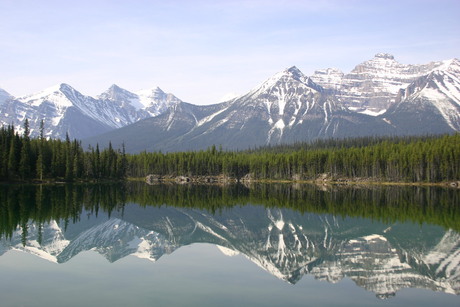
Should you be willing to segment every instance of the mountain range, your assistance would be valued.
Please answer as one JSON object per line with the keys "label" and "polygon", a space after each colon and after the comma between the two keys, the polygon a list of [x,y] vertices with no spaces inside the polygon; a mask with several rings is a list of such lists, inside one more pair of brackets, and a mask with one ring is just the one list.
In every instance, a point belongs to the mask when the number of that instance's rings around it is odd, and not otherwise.
{"label": "mountain range", "polygon": [[75,224],[56,221],[51,221],[40,226],[31,222],[26,225],[27,238],[24,242],[23,229],[19,228],[11,237],[0,241],[0,256],[10,250],[20,250],[57,263],[64,263],[84,251],[95,250],[111,262],[116,261],[130,255],[156,262],[161,257],[172,253],[179,248],[195,243],[210,243],[216,245],[227,255],[241,254],[269,273],[286,282],[295,284],[305,275],[312,275],[317,279],[335,283],[346,277],[354,281],[357,285],[375,293],[380,298],[391,297],[402,288],[415,287],[455,294],[460,294],[460,237],[458,233],[438,226],[407,223],[386,223],[365,219],[335,216],[330,214],[299,213],[288,209],[266,208],[262,206],[242,206],[224,210],[216,214],[201,210],[169,207],[143,207],[131,204],[124,207],[123,212],[102,213],[82,212],[84,218],[75,220]]}
{"label": "mountain range", "polygon": [[46,137],[63,139],[68,135],[72,138],[81,139],[113,130],[162,113],[170,106],[181,101],[173,95],[165,93],[158,87],[133,93],[113,85],[106,91],[95,98],[82,94],[67,84],[59,84],[34,94],[14,98],[4,90],[0,91],[0,122],[4,125],[13,125],[17,131],[22,132],[25,117],[29,120],[31,136],[36,138],[39,134],[40,121],[44,121],[44,133]]}
{"label": "mountain range", "polygon": [[14,125],[20,131],[25,118],[29,118],[32,136],[37,135],[41,119],[45,120],[45,134],[49,137],[64,138],[67,133],[71,138],[85,139],[85,143],[106,146],[110,141],[115,147],[124,143],[129,153],[154,150],[171,151],[204,149],[212,145],[221,145],[226,149],[242,149],[261,145],[287,143],[333,137],[337,138],[361,136],[431,134],[451,133],[460,131],[460,61],[455,59],[419,65],[407,65],[398,63],[391,54],[379,53],[372,59],[359,64],[348,74],[332,68],[315,71],[309,78],[294,66],[278,73],[247,93],[228,101],[204,106],[187,103],[170,94],[166,94],[159,88],[134,93],[114,85],[105,92],[95,98],[83,95],[68,85],[62,84],[33,95],[15,98],[4,91],[0,91],[0,123]]}

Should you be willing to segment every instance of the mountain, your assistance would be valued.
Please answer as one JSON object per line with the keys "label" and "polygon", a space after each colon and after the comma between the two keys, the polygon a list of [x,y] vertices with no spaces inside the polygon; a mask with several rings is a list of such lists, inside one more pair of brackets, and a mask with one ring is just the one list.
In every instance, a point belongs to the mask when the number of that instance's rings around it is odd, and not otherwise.
{"label": "mountain", "polygon": [[4,90],[0,88],[0,106],[7,101],[14,98],[13,97],[13,96],[9,94],[9,93]]}
{"label": "mountain", "polygon": [[124,142],[129,153],[147,150],[175,151],[204,149],[213,145],[221,145],[226,149],[244,149],[256,146],[314,140],[319,138],[450,133],[459,132],[459,61],[455,59],[418,65],[399,63],[392,54],[378,53],[375,57],[356,66],[351,72],[346,74],[334,68],[318,70],[309,78],[294,66],[276,74],[263,83],[247,93],[225,102],[207,106],[197,106],[185,102],[157,87],[147,90],[132,92],[113,85],[106,91],[95,98],[83,95],[68,85],[62,84],[32,95],[18,98],[11,97],[8,93],[0,90],[0,125],[12,124],[21,132],[25,117],[29,119],[32,137],[38,136],[40,121],[45,120],[45,136],[64,139],[67,133],[71,138],[86,139],[85,143],[107,145],[110,141],[118,147]]}
{"label": "mountain", "polygon": [[83,95],[67,84],[60,84],[44,90],[38,93],[18,98],[10,101],[2,106],[2,122],[9,124],[13,124],[20,132],[24,119],[28,117],[32,136],[38,136],[40,122],[43,118],[45,129],[45,136],[60,138],[65,138],[67,132],[72,137],[83,137],[88,136],[95,132],[103,133],[117,127],[117,120],[114,114],[112,106],[106,105],[102,106],[98,105],[98,101],[88,96]]}
{"label": "mountain", "polygon": [[171,94],[166,94],[157,87],[153,90],[143,91],[139,94],[131,93],[115,85],[111,87],[97,98],[90,97],[82,94],[67,84],[61,84],[49,88],[37,93],[14,99],[11,97],[0,104],[0,123],[6,125],[13,124],[16,130],[21,132],[25,117],[29,119],[31,136],[35,137],[39,135],[40,123],[43,119],[45,129],[44,133],[46,137],[65,139],[67,133],[72,138],[80,139],[99,134],[122,127],[148,117],[157,115],[165,109],[167,105],[181,101]]}
{"label": "mountain", "polygon": [[325,69],[316,71],[311,78],[318,84],[327,89],[333,91],[339,102],[352,109],[359,112],[365,112],[370,115],[379,115],[396,101],[400,89],[404,89],[412,82],[421,77],[442,66],[446,62],[432,62],[428,64],[420,65],[410,65],[402,64],[396,61],[393,55],[386,53],[377,53],[373,59],[364,62],[356,66],[350,73],[346,74],[336,69]]}
{"label": "mountain", "polygon": [[59,263],[66,262],[81,252],[91,250],[95,250],[104,256],[108,261],[113,262],[129,255],[138,256],[136,257],[154,261],[160,258],[165,253],[169,254],[177,248],[172,242],[168,242],[164,237],[156,232],[141,228],[135,225],[126,222],[117,218],[112,218],[104,222],[86,230],[81,233],[73,240],[68,243],[56,259]]}
{"label": "mountain", "polygon": [[294,66],[276,74],[248,93],[221,104],[199,107],[184,103],[173,106],[160,115],[87,140],[90,144],[98,143],[105,146],[111,141],[117,146],[124,142],[129,153],[145,150],[178,151],[204,149],[213,145],[222,145],[224,149],[243,149],[256,146],[314,140],[319,138],[388,135],[412,135],[460,132],[459,85],[459,63],[457,59],[420,65],[407,65],[398,63],[391,54],[380,53],[370,60],[356,66],[350,74],[344,74],[336,69],[319,70],[311,77],[306,76]]}
{"label": "mountain", "polygon": [[136,112],[133,115],[131,123],[149,117],[156,116],[164,112],[168,106],[181,102],[181,100],[171,94],[168,94],[162,91],[159,87],[143,90],[133,93],[121,88],[116,85],[112,85],[108,90],[97,97],[98,99],[111,102],[117,104],[122,108],[134,108]]}
{"label": "mountain", "polygon": [[172,106],[162,114],[87,140],[88,143],[107,145],[110,141],[115,145],[125,144],[128,151],[137,152],[144,150],[156,150],[171,151],[204,149],[215,144],[220,144],[226,149],[242,149],[255,146],[303,141],[319,138],[357,136],[375,134],[390,134],[394,132],[394,128],[382,119],[353,112],[344,107],[330,94],[295,67],[291,67],[275,75],[245,95],[220,104],[208,106],[195,106],[184,102]]}
{"label": "mountain", "polygon": [[381,116],[384,120],[396,127],[398,134],[418,134],[449,133],[453,131],[460,131],[460,61],[455,59],[448,62],[444,63],[443,67],[417,79],[413,82],[405,89],[401,90],[395,104],[390,107],[386,113]]}
{"label": "mountain", "polygon": [[223,210],[215,215],[203,210],[168,207],[144,207],[131,204],[125,206],[123,212],[112,212],[110,217],[101,211],[96,219],[95,213],[83,212],[85,218],[75,220],[75,224],[53,222],[42,224],[40,229],[35,223],[28,223],[25,237],[22,229],[18,229],[10,239],[2,239],[0,246],[0,255],[12,249],[30,253],[53,262],[64,263],[83,251],[95,250],[111,262],[130,255],[154,261],[182,247],[197,243],[209,243],[220,246],[226,254],[241,254],[269,273],[286,282],[294,284],[309,274],[318,279],[335,283],[347,277],[366,290],[374,292],[380,299],[394,296],[399,289],[416,287],[460,295],[460,235],[452,230],[445,230],[437,226],[393,222],[389,224],[368,219],[335,216],[328,214],[299,213],[286,209],[266,208],[262,206],[244,206]]}
{"label": "mountain", "polygon": [[225,104],[209,106],[198,106],[183,102],[181,102],[171,106],[163,113],[155,117],[145,119],[119,129],[111,131],[105,134],[83,140],[84,144],[98,144],[105,146],[110,142],[115,146],[120,146],[123,142],[129,152],[139,152],[145,150],[149,151],[162,150],[173,150],[205,148],[212,145],[212,141],[191,139],[189,136],[191,136],[190,132],[200,123],[210,119],[222,109],[225,109]]}

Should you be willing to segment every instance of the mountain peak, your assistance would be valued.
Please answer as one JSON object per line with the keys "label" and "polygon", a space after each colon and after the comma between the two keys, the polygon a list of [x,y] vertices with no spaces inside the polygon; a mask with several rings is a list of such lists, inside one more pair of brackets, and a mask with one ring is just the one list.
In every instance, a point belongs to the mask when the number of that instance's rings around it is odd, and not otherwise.
{"label": "mountain peak", "polygon": [[55,95],[61,95],[65,93],[66,92],[72,92],[76,91],[74,88],[69,85],[65,83],[59,83],[61,84],[56,84],[38,92],[18,98],[18,100],[19,100],[23,102],[30,101],[34,101],[41,100],[47,97]]}
{"label": "mountain peak", "polygon": [[122,88],[115,84],[113,84],[104,92],[97,97],[99,99],[107,100],[112,101],[118,101],[122,103],[123,104],[130,104],[133,100],[138,99],[136,95]]}
{"label": "mountain peak", "polygon": [[436,70],[442,70],[450,72],[456,74],[460,77],[460,62],[458,59],[454,58],[453,59],[442,61],[442,63],[438,68],[437,66]]}
{"label": "mountain peak", "polygon": [[279,76],[281,78],[285,76],[288,76],[300,81],[302,79],[306,78],[304,74],[295,66],[291,66],[280,73],[275,75],[275,76]]}
{"label": "mountain peak", "polygon": [[132,93],[122,88],[115,84],[112,84],[101,96],[105,94],[105,95],[109,94],[110,95],[116,95],[118,93]]}
{"label": "mountain peak", "polygon": [[69,86],[65,83],[58,83],[60,84],[55,84],[51,86],[46,88],[38,93],[48,94],[47,95],[57,92],[58,92],[62,89],[60,88],[66,88],[64,87]]}
{"label": "mountain peak", "polygon": [[73,87],[68,84],[64,83],[61,83],[59,86],[59,90],[62,91],[76,91]]}
{"label": "mountain peak", "polygon": [[280,85],[284,87],[288,84],[292,82],[299,83],[312,89],[319,92],[323,91],[323,88],[319,85],[315,83],[312,79],[306,76],[295,66],[292,66],[282,71],[277,73],[268,79],[263,83],[257,87],[252,90],[249,94],[250,96],[259,95],[269,89]]}
{"label": "mountain peak", "polygon": [[13,98],[13,96],[9,94],[9,93],[4,90],[0,88],[0,105],[4,102],[8,100]]}
{"label": "mountain peak", "polygon": [[374,57],[374,58],[378,58],[390,60],[394,60],[394,56],[388,53],[377,53]]}
{"label": "mountain peak", "polygon": [[108,91],[118,91],[123,89],[121,88],[117,85],[116,84],[112,84],[109,88]]}
{"label": "mountain peak", "polygon": [[296,66],[292,66],[286,69],[285,70],[284,72],[292,74],[302,74],[302,73]]}

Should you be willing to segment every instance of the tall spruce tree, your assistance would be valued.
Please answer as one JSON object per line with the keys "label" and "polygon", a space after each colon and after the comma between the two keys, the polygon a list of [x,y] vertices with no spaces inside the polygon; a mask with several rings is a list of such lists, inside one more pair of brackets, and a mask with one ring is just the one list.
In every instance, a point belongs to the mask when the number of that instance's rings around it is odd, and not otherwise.
{"label": "tall spruce tree", "polygon": [[25,180],[26,179],[30,179],[31,175],[31,150],[29,134],[30,134],[29,126],[29,122],[27,118],[26,117],[24,124],[24,129],[23,140],[20,155],[19,168],[19,172],[21,179]]}

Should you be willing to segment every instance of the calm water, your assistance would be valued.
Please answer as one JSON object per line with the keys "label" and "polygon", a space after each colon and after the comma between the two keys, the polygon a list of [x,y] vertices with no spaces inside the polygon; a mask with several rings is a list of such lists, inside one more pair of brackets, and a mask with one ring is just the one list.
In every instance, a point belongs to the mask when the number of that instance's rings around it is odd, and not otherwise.
{"label": "calm water", "polygon": [[0,186],[0,288],[1,306],[321,306],[460,306],[460,191],[451,189],[406,187],[341,188],[282,185],[232,186],[228,187],[183,185],[149,186],[137,182],[124,185]]}

